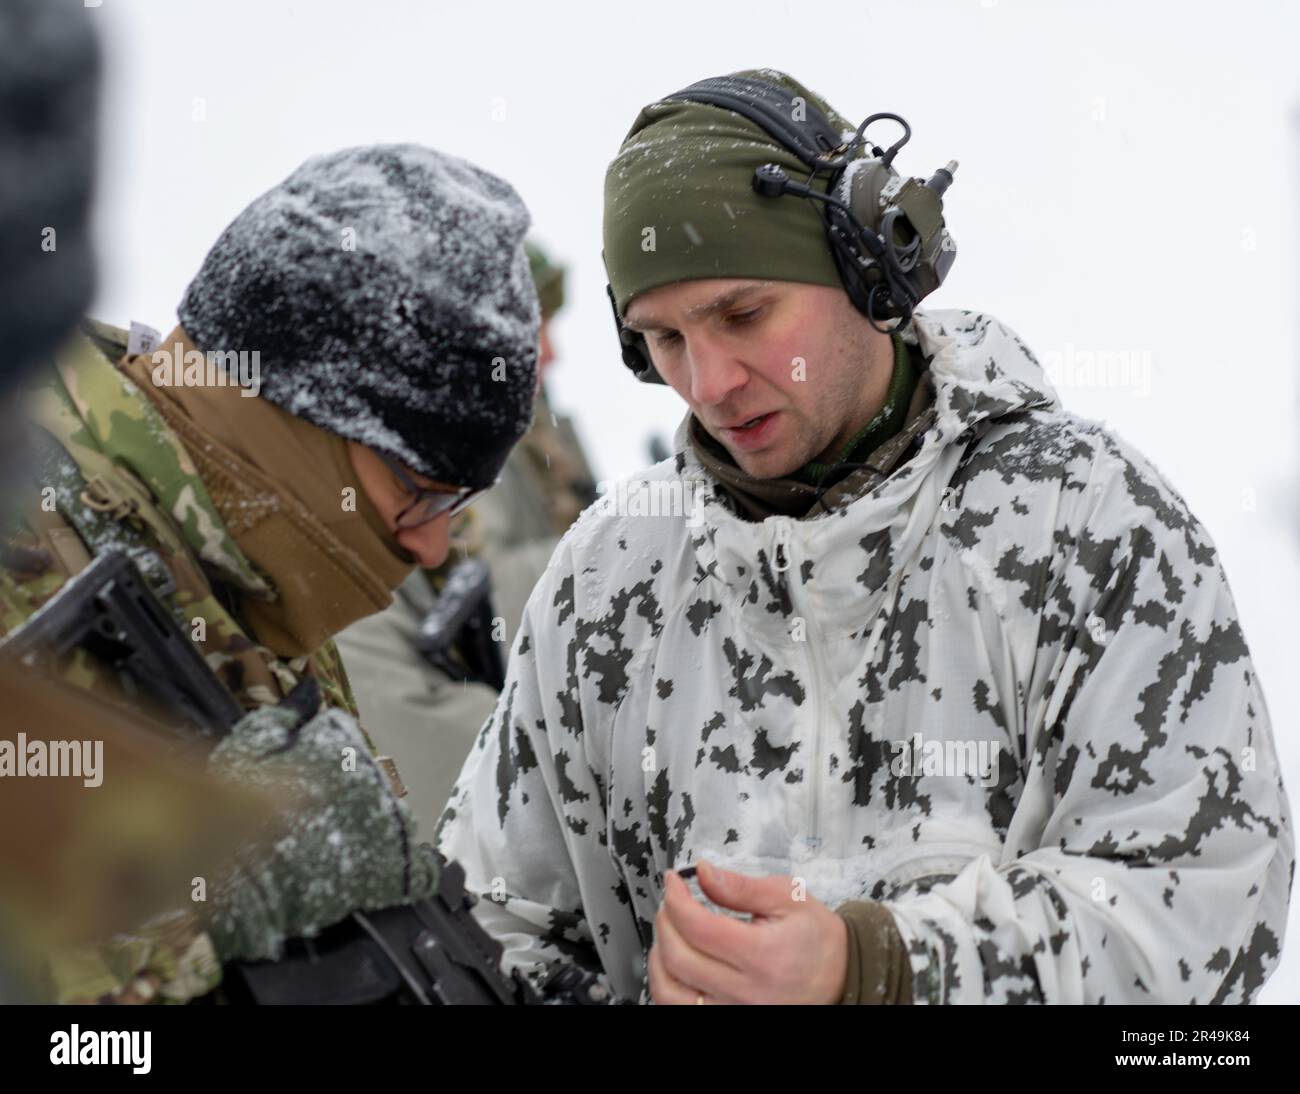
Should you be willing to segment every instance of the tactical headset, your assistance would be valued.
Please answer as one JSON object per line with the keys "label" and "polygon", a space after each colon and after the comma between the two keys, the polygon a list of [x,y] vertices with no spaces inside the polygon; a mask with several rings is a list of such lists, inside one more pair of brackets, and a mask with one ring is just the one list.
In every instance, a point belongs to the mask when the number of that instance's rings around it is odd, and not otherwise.
{"label": "tactical headset", "polygon": [[[666,97],[730,109],[756,124],[803,162],[810,172],[802,183],[790,180],[784,168],[770,163],[756,168],[751,182],[756,193],[772,199],[786,194],[814,201],[825,225],[828,241],[845,289],[855,308],[879,331],[884,320],[900,319],[899,328],[908,324],[915,306],[942,283],[955,258],[956,245],[944,224],[941,198],[952,181],[957,161],[951,161],[926,181],[901,177],[891,166],[896,153],[910,140],[911,128],[902,117],[888,112],[869,115],[847,141],[815,105],[801,101],[795,111],[789,90],[754,78],[729,76],[705,79]],[[607,286],[625,364],[642,382],[664,383],[654,367],[643,335],[624,327],[611,286]],[[884,152],[872,143],[870,156],[854,157],[869,126],[885,118],[898,122],[904,134]],[[810,184],[821,175],[829,178],[825,194],[814,190]]]}

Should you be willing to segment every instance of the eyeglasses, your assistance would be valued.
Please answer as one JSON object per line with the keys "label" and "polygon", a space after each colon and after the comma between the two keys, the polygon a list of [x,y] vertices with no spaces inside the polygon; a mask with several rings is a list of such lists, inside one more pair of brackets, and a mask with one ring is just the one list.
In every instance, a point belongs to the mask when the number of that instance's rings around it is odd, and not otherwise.
{"label": "eyeglasses", "polygon": [[403,529],[418,527],[446,512],[452,517],[461,512],[489,488],[499,482],[499,477],[487,486],[478,488],[464,487],[454,491],[437,490],[419,486],[398,462],[382,454],[376,453],[408,492],[415,495],[414,500],[399,513],[396,519],[396,528]]}

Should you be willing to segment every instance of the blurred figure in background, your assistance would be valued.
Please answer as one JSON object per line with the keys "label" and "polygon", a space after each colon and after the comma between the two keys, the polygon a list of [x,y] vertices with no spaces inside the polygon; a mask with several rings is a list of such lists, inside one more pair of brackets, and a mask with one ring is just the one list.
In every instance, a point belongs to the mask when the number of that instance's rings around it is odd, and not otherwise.
{"label": "blurred figure in background", "polygon": [[482,555],[491,570],[493,602],[498,616],[504,620],[506,650],[512,642],[528,597],[547,565],[559,539],[586,506],[596,499],[595,478],[570,417],[553,412],[546,387],[546,374],[557,358],[551,336],[552,321],[565,302],[565,267],[555,264],[534,240],[526,245],[542,312],[538,368],[538,384],[533,425],[509,457],[498,484],[471,507],[478,520]]}

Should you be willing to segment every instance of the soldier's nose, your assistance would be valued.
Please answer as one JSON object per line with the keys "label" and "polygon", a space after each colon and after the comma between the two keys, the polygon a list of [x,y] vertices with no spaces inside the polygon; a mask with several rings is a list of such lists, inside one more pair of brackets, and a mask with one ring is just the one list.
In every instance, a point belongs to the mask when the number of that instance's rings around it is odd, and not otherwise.
{"label": "soldier's nose", "polygon": [[435,568],[444,562],[449,552],[449,516],[442,514],[436,518],[414,528],[399,529],[397,533],[398,542],[417,559],[419,565],[425,568]]}

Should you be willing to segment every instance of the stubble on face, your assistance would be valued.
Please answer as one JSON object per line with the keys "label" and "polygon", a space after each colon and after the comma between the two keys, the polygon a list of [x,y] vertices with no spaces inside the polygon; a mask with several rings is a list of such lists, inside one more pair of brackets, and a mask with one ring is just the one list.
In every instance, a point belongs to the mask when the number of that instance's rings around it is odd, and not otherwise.
{"label": "stubble on face", "polygon": [[[837,295],[829,308],[824,301],[809,316],[804,329],[815,329],[814,337],[801,339],[795,347],[806,360],[806,380],[791,379],[792,367],[772,378],[786,399],[776,443],[755,452],[737,450],[727,443],[727,436],[711,433],[728,451],[741,470],[757,480],[786,477],[811,461],[828,462],[836,459],[853,435],[865,425],[883,404],[891,373],[892,354],[888,339],[871,330],[843,293]],[[792,360],[796,354],[778,351],[782,368],[787,357]]]}

